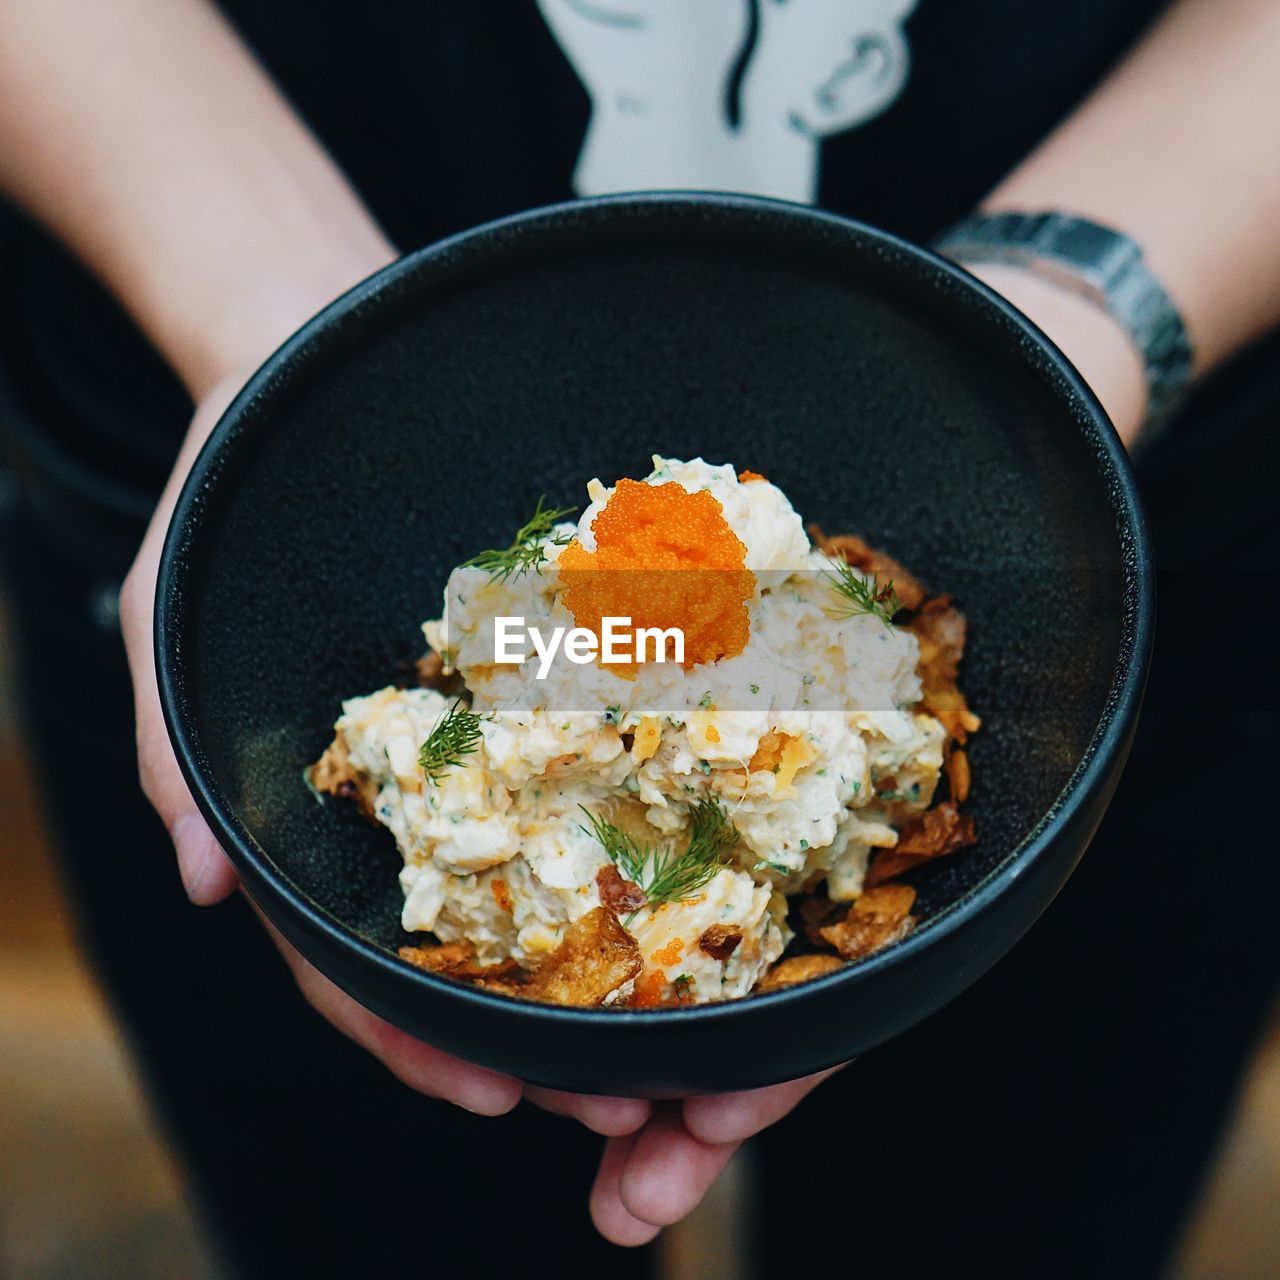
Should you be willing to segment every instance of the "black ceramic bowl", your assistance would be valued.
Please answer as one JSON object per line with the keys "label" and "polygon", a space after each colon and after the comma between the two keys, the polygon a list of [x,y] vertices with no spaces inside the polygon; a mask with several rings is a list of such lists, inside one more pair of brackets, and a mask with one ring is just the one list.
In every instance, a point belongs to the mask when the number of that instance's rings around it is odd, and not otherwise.
{"label": "black ceramic bowl", "polygon": [[[456,1054],[545,1085],[588,1091],[650,1094],[744,1088],[808,1073],[869,1050],[937,1009],[989,968],[1039,916],[1084,852],[1120,773],[1138,712],[1152,626],[1152,579],[1143,515],[1115,432],[1070,366],[1018,313],[945,262],[876,230],[793,206],[745,199],[674,196],[593,200],[492,224],[409,257],[362,284],[303,328],[258,372],[222,419],[185,485],[163,554],[157,609],[158,668],[168,728],[189,785],[256,902],[303,954],[357,999],[395,1024]],[[326,746],[342,698],[384,686],[423,649],[418,622],[436,614],[449,568],[479,547],[502,544],[539,498],[578,504],[587,478],[644,475],[652,452],[736,463],[775,480],[804,516],[832,530],[860,532],[962,603],[972,625],[963,686],[986,725],[971,746],[978,845],[915,875],[922,923],[907,941],[824,979],[736,1002],[660,1011],[583,1010],[518,1001],[437,978],[400,961],[398,855],[390,836],[339,804],[316,804],[301,775]]]}

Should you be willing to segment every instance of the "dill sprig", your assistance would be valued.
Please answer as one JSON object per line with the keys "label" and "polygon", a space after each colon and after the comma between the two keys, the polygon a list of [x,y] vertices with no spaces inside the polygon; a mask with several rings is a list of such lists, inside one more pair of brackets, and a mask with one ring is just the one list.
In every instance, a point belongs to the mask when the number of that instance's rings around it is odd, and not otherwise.
{"label": "dill sprig", "polygon": [[572,538],[571,533],[550,537],[555,524],[565,517],[576,513],[576,508],[546,508],[544,495],[539,498],[533,517],[518,530],[510,546],[504,549],[490,549],[479,553],[463,563],[462,567],[474,567],[488,574],[491,581],[506,581],[513,575],[519,577],[528,572],[539,570],[546,558],[545,542],[549,539],[552,545],[565,546]]}
{"label": "dill sprig", "polygon": [[892,624],[893,618],[902,607],[892,580],[879,586],[873,573],[865,577],[842,559],[829,561],[834,572],[824,574],[832,584],[832,589],[840,601],[827,610],[831,616],[843,619],[865,614],[876,616],[887,626]]}
{"label": "dill sprig", "polygon": [[455,701],[435,726],[419,750],[419,764],[433,784],[438,784],[439,777],[450,768],[463,762],[464,757],[474,752],[481,738],[480,716],[467,709],[460,701]]}
{"label": "dill sprig", "polygon": [[625,831],[581,806],[591,825],[581,829],[599,841],[612,862],[644,892],[649,906],[686,899],[705,886],[725,864],[722,854],[739,840],[739,835],[718,798],[707,797],[692,807],[689,841],[680,852],[671,846],[641,845]]}

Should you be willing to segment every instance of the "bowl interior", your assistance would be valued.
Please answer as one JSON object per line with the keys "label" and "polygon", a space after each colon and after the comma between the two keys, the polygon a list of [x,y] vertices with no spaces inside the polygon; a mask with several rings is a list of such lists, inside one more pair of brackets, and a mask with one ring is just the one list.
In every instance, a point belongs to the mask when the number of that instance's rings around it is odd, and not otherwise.
{"label": "bowl interior", "polygon": [[241,838],[310,900],[378,946],[400,945],[398,859],[391,837],[343,806],[315,802],[301,774],[326,746],[342,698],[389,684],[423,649],[418,623],[437,614],[449,568],[481,547],[503,544],[544,493],[553,504],[581,505],[587,479],[645,475],[651,453],[731,462],[775,480],[805,517],[832,531],[857,531],[907,565],[933,589],[957,596],[971,622],[963,686],[986,725],[971,746],[979,846],[915,874],[924,921],[938,917],[1005,861],[1042,822],[1081,761],[1109,704],[1134,600],[1133,550],[1114,462],[1062,367],[1017,320],[942,265],[851,224],[765,203],[649,200],[584,204],[498,226],[404,262],[326,313],[270,364],[228,415],[176,546],[174,661],[176,698],[200,769]]}

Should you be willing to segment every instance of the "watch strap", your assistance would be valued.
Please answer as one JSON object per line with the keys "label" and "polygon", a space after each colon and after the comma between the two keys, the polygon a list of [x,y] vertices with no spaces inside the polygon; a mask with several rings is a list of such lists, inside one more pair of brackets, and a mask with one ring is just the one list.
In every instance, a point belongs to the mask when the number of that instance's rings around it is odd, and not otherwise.
{"label": "watch strap", "polygon": [[960,263],[1001,263],[1022,267],[1086,298],[1105,310],[1125,329],[1143,361],[1148,400],[1144,431],[1148,436],[1173,414],[1189,386],[1194,354],[1182,317],[1168,294],[1148,266],[1139,243],[1120,232],[1090,220],[1052,211],[1036,213],[1008,211],[970,216],[948,230],[935,245],[937,252]]}

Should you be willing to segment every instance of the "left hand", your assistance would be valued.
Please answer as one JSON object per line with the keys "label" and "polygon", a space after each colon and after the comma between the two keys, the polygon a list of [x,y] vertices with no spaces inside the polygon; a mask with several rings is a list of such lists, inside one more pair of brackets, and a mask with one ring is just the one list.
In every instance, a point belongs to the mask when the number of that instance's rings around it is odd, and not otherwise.
{"label": "left hand", "polygon": [[[550,1112],[575,1119],[607,1139],[590,1204],[593,1219],[605,1238],[622,1245],[643,1244],[694,1209],[744,1140],[781,1118],[830,1072],[769,1088],[655,1106],[646,1100],[573,1094],[530,1085],[460,1060],[401,1031],[348,997],[267,924],[306,1001],[337,1029],[371,1053],[409,1087],[483,1115],[499,1115],[514,1108],[522,1097]],[[121,618],[134,676],[140,766],[146,792],[174,836],[182,878],[192,902],[207,906],[228,897],[238,887],[237,875],[194,805],[174,758],[163,723],[155,679],[151,634],[155,577],[168,520],[182,482],[200,446],[247,376],[247,368],[227,374],[202,400],[180,458],[143,543],[122,595]]]}
{"label": "left hand", "polygon": [[[689,1099],[680,1104],[658,1104],[641,1128],[609,1137],[590,1200],[592,1218],[603,1236],[619,1245],[639,1245],[653,1238],[663,1226],[674,1224],[696,1207],[743,1141],[783,1118],[814,1088],[840,1067],[805,1078],[752,1091]],[[1126,445],[1133,445],[1145,411],[1146,391],[1141,365],[1123,329],[1101,309],[1016,267],[986,266],[968,267],[1037,323],[1074,363],[1107,410]],[[538,1089],[526,1089],[526,1095],[537,1101]]]}

